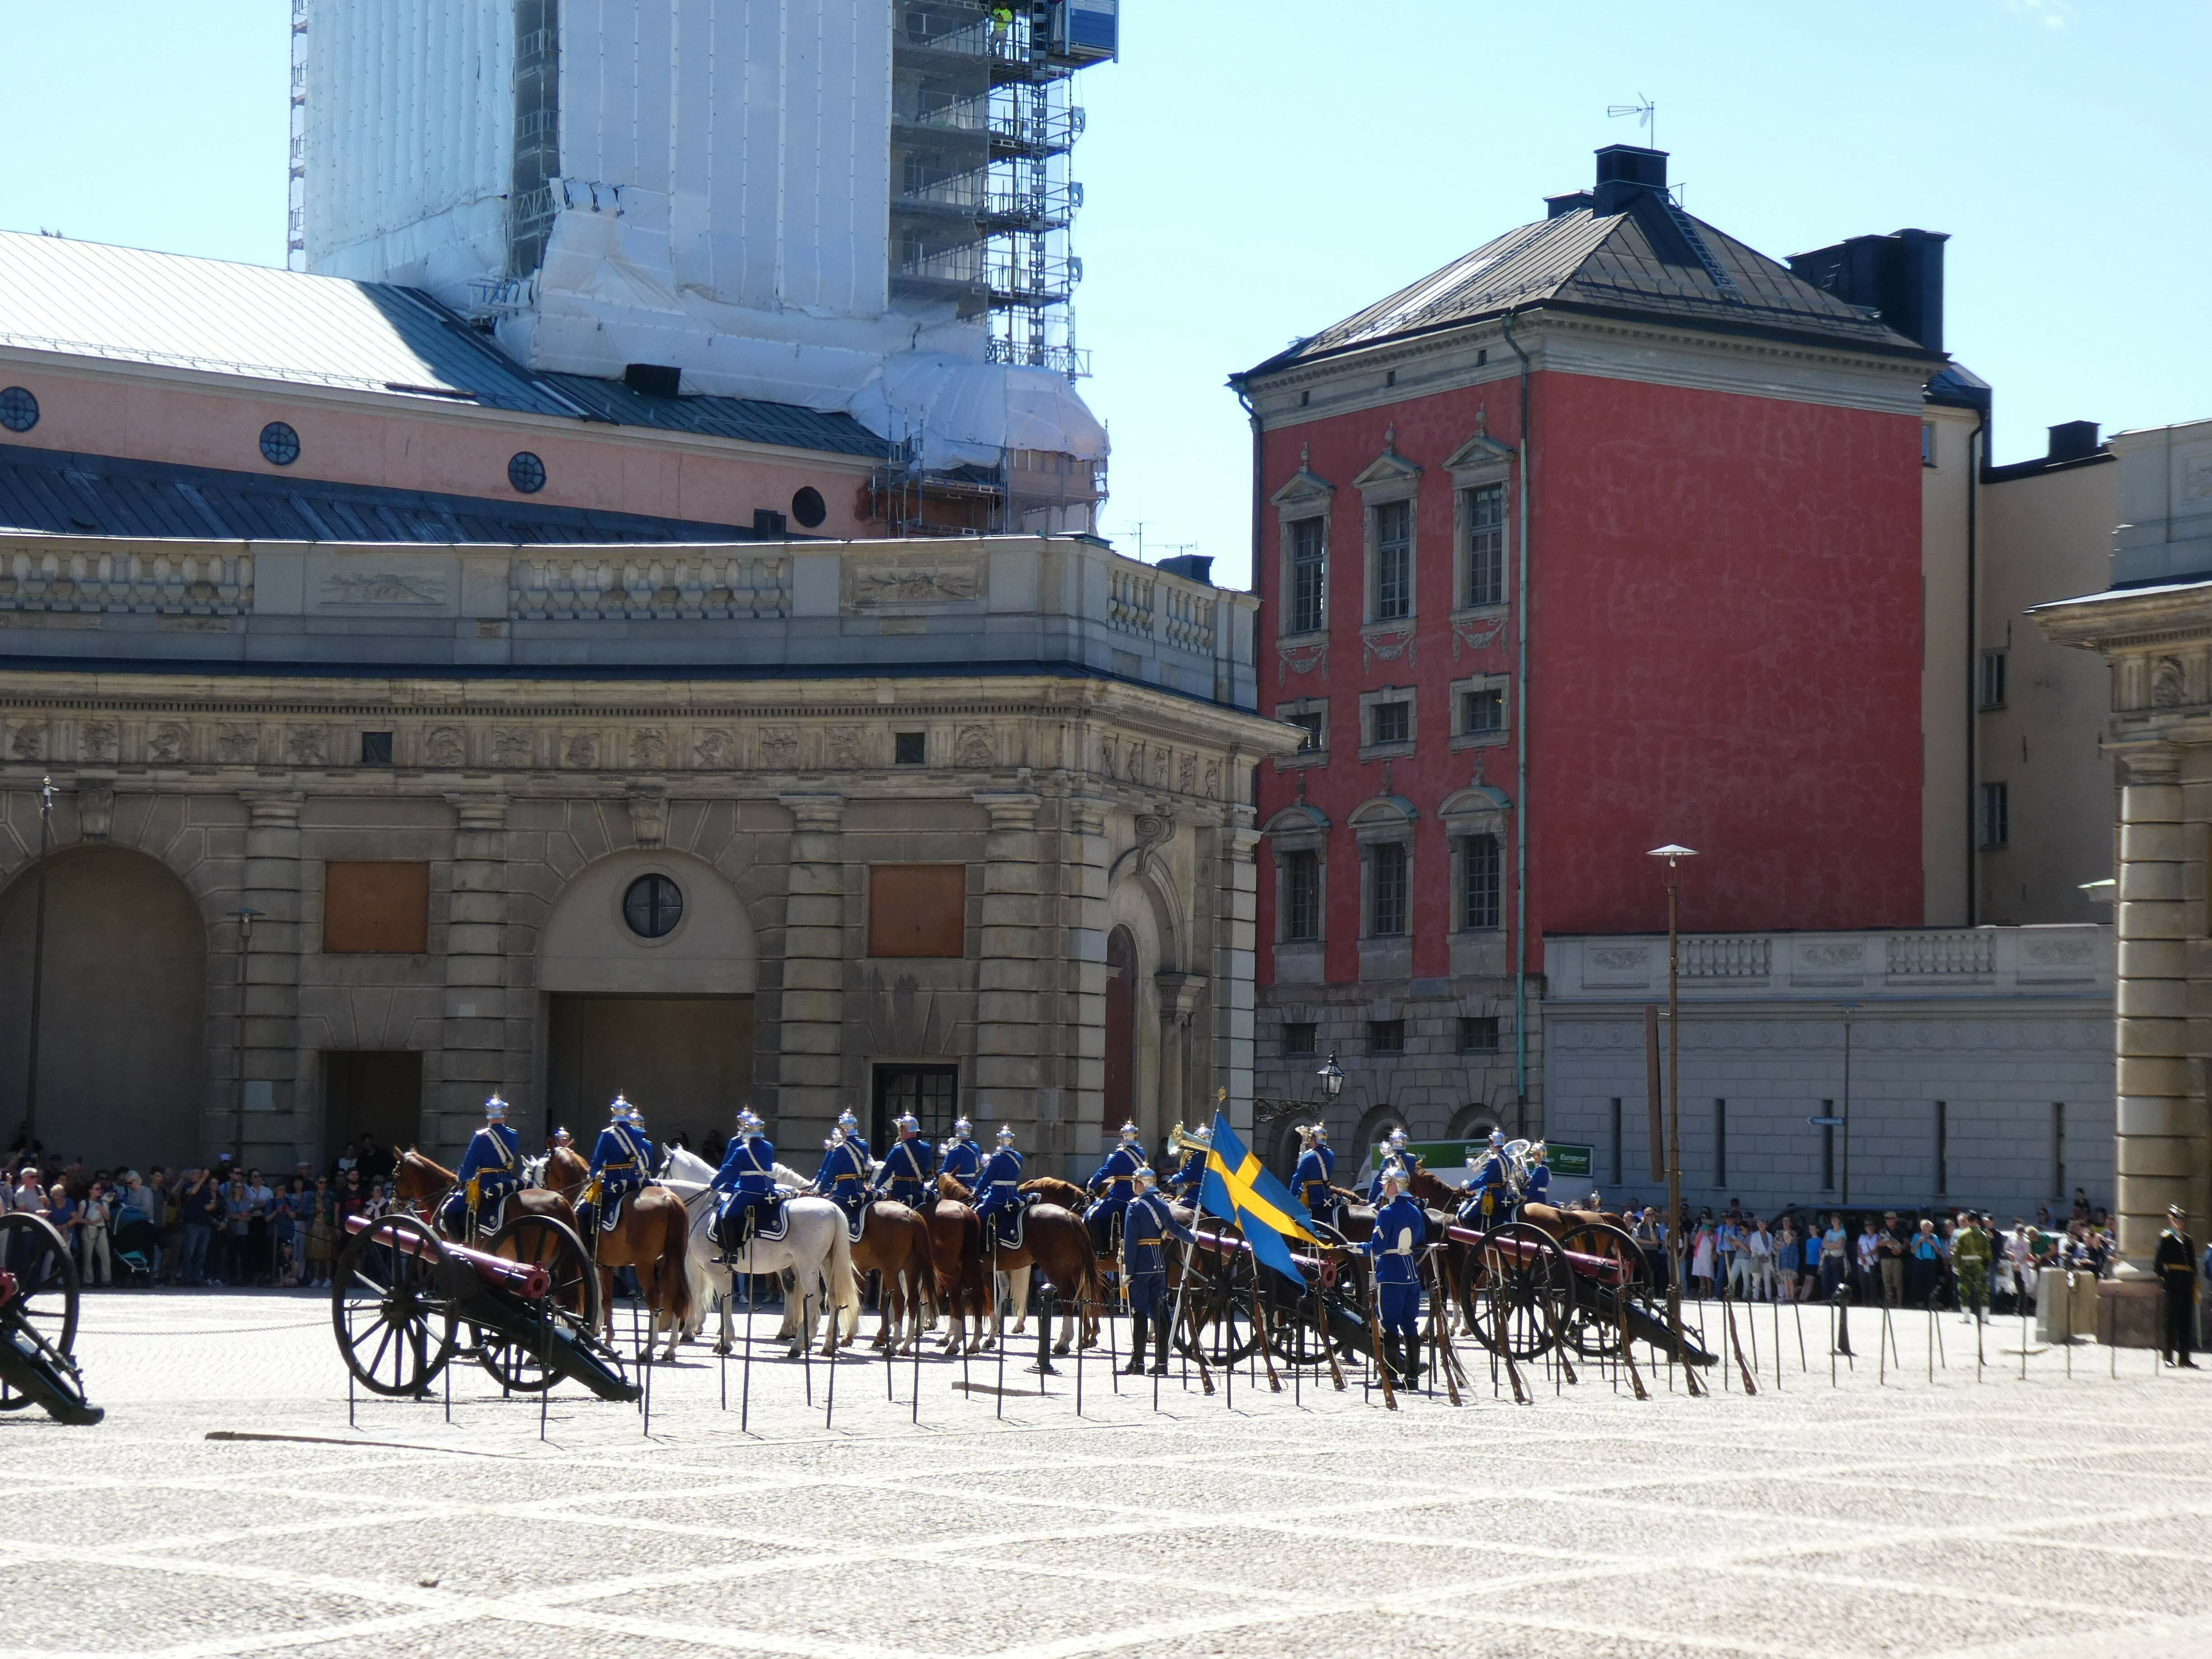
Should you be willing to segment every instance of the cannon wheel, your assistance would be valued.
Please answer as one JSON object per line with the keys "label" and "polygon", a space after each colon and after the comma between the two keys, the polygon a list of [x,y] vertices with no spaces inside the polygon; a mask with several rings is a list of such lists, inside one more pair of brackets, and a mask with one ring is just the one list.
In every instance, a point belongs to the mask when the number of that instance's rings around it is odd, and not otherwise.
{"label": "cannon wheel", "polygon": [[348,1244],[333,1275],[331,1315],[338,1346],[351,1373],[369,1391],[392,1398],[426,1393],[450,1358],[456,1343],[455,1318],[444,1274],[450,1259],[436,1234],[416,1216],[393,1212],[380,1218]]}
{"label": "cannon wheel", "polygon": [[[495,1231],[487,1247],[491,1254],[544,1267],[552,1279],[545,1304],[548,1317],[573,1334],[588,1337],[598,1329],[600,1305],[599,1274],[577,1234],[555,1217],[524,1212],[512,1217]],[[477,1328],[476,1351],[480,1363],[505,1389],[522,1392],[540,1392],[557,1382],[559,1375],[530,1346]]]}
{"label": "cannon wheel", "polygon": [[[1601,1285],[1577,1273],[1572,1276],[1571,1294],[1564,1313],[1565,1334],[1577,1355],[1592,1358],[1611,1358],[1619,1353],[1621,1344],[1621,1322],[1618,1302],[1601,1296]],[[1594,1222],[1577,1225],[1559,1240],[1564,1251],[1616,1261],[1620,1271],[1615,1294],[1627,1297],[1632,1306],[1642,1304],[1649,1295],[1648,1267],[1641,1249],[1628,1233],[1609,1223]]]}
{"label": "cannon wheel", "polygon": [[[1571,1272],[1558,1241],[1532,1224],[1515,1220],[1490,1230],[1470,1250],[1460,1296],[1470,1331],[1487,1350],[1507,1353],[1516,1361],[1531,1361],[1552,1349],[1559,1340],[1561,1310],[1573,1294]],[[1496,1248],[1508,1243],[1516,1249]]]}
{"label": "cannon wheel", "polygon": [[[35,1345],[64,1363],[59,1369],[74,1374],[73,1346],[79,1318],[79,1277],[69,1249],[55,1229],[41,1217],[22,1212],[0,1215],[0,1268],[15,1277],[17,1296],[0,1310],[0,1331],[12,1326],[21,1330]],[[30,1397],[0,1383],[0,1412],[19,1411],[33,1403]]]}
{"label": "cannon wheel", "polygon": [[[1241,1252],[1222,1255],[1204,1251],[1192,1251],[1197,1261],[1205,1264],[1193,1279],[1186,1300],[1183,1322],[1173,1335],[1176,1352],[1198,1356],[1210,1368],[1224,1369],[1241,1362],[1256,1352],[1261,1338],[1251,1325],[1251,1259]],[[1201,1322],[1200,1343],[1194,1350],[1188,1330],[1194,1307]]]}

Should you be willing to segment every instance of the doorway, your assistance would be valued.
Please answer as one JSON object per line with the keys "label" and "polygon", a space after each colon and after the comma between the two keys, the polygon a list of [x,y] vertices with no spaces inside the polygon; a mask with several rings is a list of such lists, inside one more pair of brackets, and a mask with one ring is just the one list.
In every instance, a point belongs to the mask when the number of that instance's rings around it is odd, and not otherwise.
{"label": "doorway", "polygon": [[395,1051],[332,1051],[323,1054],[325,1084],[325,1162],[334,1160],[346,1144],[368,1133],[386,1155],[416,1144],[421,1134],[422,1056],[418,1050]]}
{"label": "doorway", "polygon": [[694,1150],[730,1133],[736,1111],[749,1099],[752,1083],[754,1008],[750,996],[641,996],[556,994],[550,999],[546,1133],[556,1123],[568,1127],[580,1148],[592,1145],[617,1091],[640,1108],[649,1135],[658,1143],[682,1137]]}
{"label": "doorway", "polygon": [[879,1158],[897,1135],[892,1126],[901,1115],[911,1112],[920,1122],[921,1136],[935,1146],[950,1137],[957,1115],[957,1065],[878,1065],[874,1068],[870,1147]]}

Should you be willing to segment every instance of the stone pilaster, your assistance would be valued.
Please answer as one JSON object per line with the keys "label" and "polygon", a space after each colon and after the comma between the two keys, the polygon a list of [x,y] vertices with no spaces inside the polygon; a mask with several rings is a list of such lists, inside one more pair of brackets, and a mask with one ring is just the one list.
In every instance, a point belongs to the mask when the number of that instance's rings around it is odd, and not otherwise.
{"label": "stone pilaster", "polygon": [[1194,1023],[1204,1003],[1208,983],[1205,975],[1169,970],[1154,975],[1161,1024],[1158,1097],[1162,1133],[1179,1121],[1194,1129],[1212,1121],[1213,1105],[1204,1087],[1194,1085],[1191,1073]]}
{"label": "stone pilaster", "polygon": [[295,1158],[294,1146],[313,1140],[306,1121],[315,1103],[298,1097],[299,1056],[298,992],[301,931],[300,855],[302,793],[291,789],[243,791],[248,817],[240,905],[255,912],[243,962],[242,1006],[234,1041],[234,1091],[226,1103],[234,1115],[214,1139],[219,1147],[240,1146],[245,1165],[286,1169]]}
{"label": "stone pilaster", "polygon": [[1104,1044],[1107,971],[1105,951],[1109,925],[1108,878],[1110,850],[1106,834],[1107,801],[1078,795],[1063,802],[1060,846],[1061,908],[1059,949],[1064,978],[1062,1040],[1066,1058],[1064,1100],[1068,1151],[1079,1155],[1091,1149],[1081,1138],[1101,1124],[1104,1109]]}
{"label": "stone pilaster", "polygon": [[1232,1124],[1249,1138],[1253,1129],[1256,890],[1255,851],[1260,837],[1251,824],[1249,809],[1236,808],[1232,821],[1212,832],[1214,938],[1211,1009],[1212,1039],[1212,1078],[1197,1089],[1204,1099],[1212,1100],[1217,1089],[1226,1088]]}
{"label": "stone pilaster", "polygon": [[1060,1090],[1047,1085],[1046,1065],[1048,1046],[1042,1014],[1045,922],[1037,820],[1041,798],[1025,791],[988,791],[974,797],[991,816],[986,841],[978,948],[976,1033],[972,1113],[980,1128],[1005,1122],[1031,1128],[1024,1144],[1048,1158],[1064,1151]]}
{"label": "stone pilaster", "polygon": [[2167,744],[2124,748],[2118,894],[2118,980],[2116,995],[2116,1207],[2122,1253],[2130,1268],[2146,1272],[2170,1202],[2193,1207],[2203,1172],[2198,1166],[2203,1109],[2192,1096],[2188,1041],[2186,941],[2191,931],[2185,898],[2185,848],[2179,750]]}
{"label": "stone pilaster", "polygon": [[774,1128],[794,1147],[811,1147],[827,1135],[842,1106],[840,1094],[845,976],[844,879],[842,840],[843,798],[833,793],[785,793],[777,797],[794,818],[788,858],[781,986],[778,1018],[778,1093]]}
{"label": "stone pilaster", "polygon": [[533,1146],[539,1103],[528,1097],[527,1079],[508,1075],[507,960],[507,799],[495,794],[448,793],[457,820],[451,869],[440,1080],[425,1108],[424,1138],[450,1151],[460,1145],[476,1121],[483,1099],[497,1090],[516,1107],[515,1122]]}

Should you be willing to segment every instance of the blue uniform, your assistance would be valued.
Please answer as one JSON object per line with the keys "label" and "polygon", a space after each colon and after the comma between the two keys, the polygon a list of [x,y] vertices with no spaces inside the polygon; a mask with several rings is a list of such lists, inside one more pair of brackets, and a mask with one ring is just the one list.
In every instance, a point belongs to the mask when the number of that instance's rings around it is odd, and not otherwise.
{"label": "blue uniform", "polygon": [[972,1191],[975,1185],[978,1174],[984,1163],[984,1153],[973,1138],[963,1137],[952,1140],[944,1152],[939,1172],[951,1176]]}
{"label": "blue uniform", "polygon": [[893,1200],[913,1206],[921,1203],[932,1189],[931,1180],[936,1167],[936,1155],[930,1143],[918,1135],[902,1139],[889,1149],[878,1177],[878,1191],[887,1191]]}
{"label": "blue uniform", "polygon": [[1311,1214],[1320,1217],[1331,1210],[1336,1201],[1329,1186],[1330,1166],[1323,1147],[1309,1147],[1301,1154],[1292,1177],[1291,1192]]}
{"label": "blue uniform", "polygon": [[521,1165],[517,1132],[502,1122],[488,1124],[476,1130],[460,1163],[454,1193],[441,1208],[441,1219],[448,1232],[459,1233],[472,1211],[480,1231],[496,1227],[504,1200],[520,1186]]}
{"label": "blue uniform", "polygon": [[1418,1315],[1420,1296],[1416,1254],[1426,1243],[1427,1222],[1425,1209],[1410,1196],[1401,1194],[1378,1210],[1373,1231],[1364,1247],[1376,1261],[1376,1279],[1384,1332],[1409,1340],[1418,1341]]}
{"label": "blue uniform", "polygon": [[1109,1238],[1113,1218],[1124,1213],[1133,1197],[1134,1172],[1143,1164],[1140,1152],[1133,1146],[1125,1144],[1115,1146],[1086,1184],[1093,1192],[1103,1186],[1106,1190],[1085,1210],[1085,1220],[1091,1226],[1094,1238],[1103,1243]]}
{"label": "blue uniform", "polygon": [[1382,1203],[1382,1184],[1383,1167],[1395,1161],[1409,1172],[1419,1170],[1422,1166],[1417,1156],[1408,1152],[1396,1152],[1385,1155],[1382,1167],[1379,1167],[1370,1184],[1366,1201],[1379,1209]]}
{"label": "blue uniform", "polygon": [[815,1182],[815,1189],[835,1202],[850,1216],[858,1212],[869,1200],[866,1183],[867,1166],[864,1149],[850,1138],[833,1144],[826,1151]]}
{"label": "blue uniform", "polygon": [[758,1131],[733,1139],[710,1186],[728,1195],[720,1204],[720,1213],[726,1225],[729,1217],[746,1212],[772,1211],[780,1199],[774,1175],[775,1151]]}
{"label": "blue uniform", "polygon": [[1139,1195],[1128,1204],[1124,1212],[1123,1258],[1131,1312],[1142,1317],[1164,1310],[1166,1261],[1164,1241],[1170,1235],[1189,1243],[1194,1241],[1191,1230],[1176,1218],[1167,1201],[1155,1191]]}
{"label": "blue uniform", "polygon": [[1174,1196],[1188,1206],[1194,1207],[1198,1205],[1208,1154],[1202,1151],[1193,1149],[1186,1152],[1182,1163],[1167,1183]]}
{"label": "blue uniform", "polygon": [[979,1173],[975,1187],[977,1214],[986,1221],[987,1234],[993,1217],[1000,1211],[1018,1207],[1021,1201],[1018,1188],[1023,1167],[1021,1157],[1011,1147],[996,1148]]}
{"label": "blue uniform", "polygon": [[616,1212],[616,1200],[644,1185],[651,1147],[644,1134],[626,1122],[612,1122],[601,1130],[589,1166],[592,1181],[586,1192],[596,1191],[598,1201],[593,1212],[602,1227],[611,1226]]}
{"label": "blue uniform", "polygon": [[1538,1163],[1532,1167],[1528,1173],[1522,1197],[1522,1203],[1547,1202],[1551,1174],[1547,1163]]}
{"label": "blue uniform", "polygon": [[1487,1155],[1475,1172],[1473,1192],[1458,1212],[1462,1224],[1485,1229],[1507,1220],[1510,1206],[1511,1193],[1504,1156],[1494,1151]]}

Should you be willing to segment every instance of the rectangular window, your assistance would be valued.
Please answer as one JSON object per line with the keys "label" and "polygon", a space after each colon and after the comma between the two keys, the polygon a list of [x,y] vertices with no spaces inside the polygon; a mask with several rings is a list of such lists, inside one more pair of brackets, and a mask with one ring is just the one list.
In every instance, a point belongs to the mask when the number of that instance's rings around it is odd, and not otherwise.
{"label": "rectangular window", "polygon": [[1459,921],[1462,931],[1492,930],[1501,927],[1502,909],[1501,850],[1497,836],[1480,835],[1465,837],[1461,843],[1462,906]]}
{"label": "rectangular window", "polygon": [[1322,746],[1325,716],[1321,711],[1303,711],[1287,716],[1287,722],[1298,728],[1303,734],[1298,752],[1302,754],[1317,751]]}
{"label": "rectangular window", "polygon": [[1374,527],[1376,562],[1374,588],[1374,617],[1376,621],[1401,620],[1412,613],[1411,503],[1402,501],[1382,503],[1374,508]]}
{"label": "rectangular window", "polygon": [[872,957],[963,957],[968,866],[959,864],[940,865],[876,865],[868,869],[868,955]]}
{"label": "rectangular window", "polygon": [[1462,734],[1485,734],[1502,732],[1504,728],[1504,693],[1502,688],[1485,688],[1463,692],[1462,698]]}
{"label": "rectangular window", "polygon": [[1937,465],[1937,442],[1936,423],[1923,421],[1921,437],[1921,457],[1923,466],[1933,467]]}
{"label": "rectangular window", "polygon": [[895,750],[894,758],[895,764],[904,766],[919,766],[926,763],[926,733],[921,732],[900,732],[894,734]]}
{"label": "rectangular window", "polygon": [[1412,705],[1407,700],[1376,702],[1370,708],[1370,744],[1375,745],[1401,744],[1410,741]]}
{"label": "rectangular window", "polygon": [[1405,1050],[1405,1022],[1401,1019],[1372,1020],[1368,1022],[1368,1048],[1370,1054],[1377,1055],[1402,1054]]}
{"label": "rectangular window", "polygon": [[1948,1194],[1948,1106],[1946,1102],[1938,1101],[1934,1103],[1934,1193],[1938,1195]]}
{"label": "rectangular window", "polygon": [[1296,635],[1319,631],[1324,627],[1325,572],[1325,521],[1318,517],[1297,520],[1289,525],[1291,540],[1291,558],[1290,631]]}
{"label": "rectangular window", "polygon": [[[1820,1127],[1820,1188],[1824,1191],[1833,1191],[1836,1186],[1836,1147],[1834,1126],[1824,1124]],[[1824,1117],[1834,1116],[1834,1103],[1832,1100],[1822,1100],[1820,1115]]]}
{"label": "rectangular window", "polygon": [[1310,1055],[1317,1050],[1317,1026],[1312,1022],[1285,1023],[1283,1029],[1285,1054],[1294,1055]]}
{"label": "rectangular window", "polygon": [[2007,651],[2003,649],[1984,650],[1981,657],[1980,706],[1984,709],[2002,708],[2007,702]]}
{"label": "rectangular window", "polygon": [[333,862],[325,865],[323,951],[326,953],[424,954],[428,949],[428,864],[416,862]]}
{"label": "rectangular window", "polygon": [[958,1110],[958,1068],[956,1064],[874,1066],[872,1123],[872,1146],[884,1147],[897,1139],[895,1126],[898,1116],[909,1112],[919,1120],[922,1136],[933,1144],[950,1136]]}
{"label": "rectangular window", "polygon": [[1319,937],[1321,872],[1318,853],[1303,848],[1282,854],[1283,938],[1288,941],[1313,940]]}
{"label": "rectangular window", "polygon": [[1727,1164],[1727,1107],[1725,1099],[1716,1098],[1714,1126],[1714,1178],[1716,1186],[1724,1188],[1728,1183]]}
{"label": "rectangular window", "polygon": [[392,764],[392,732],[362,732],[362,736],[361,763],[365,766],[389,766]]}
{"label": "rectangular window", "polygon": [[1617,1186],[1623,1182],[1623,1100],[1620,1097],[1612,1097],[1610,1101],[1610,1177],[1612,1183]]}
{"label": "rectangular window", "polygon": [[1984,849],[2001,849],[2008,846],[2008,785],[2002,782],[1984,783],[1981,787],[1982,819],[1980,844]]}
{"label": "rectangular window", "polygon": [[1466,604],[1471,607],[1502,605],[1504,601],[1505,493],[1503,483],[1480,486],[1465,492],[1465,507],[1468,534]]}
{"label": "rectangular window", "polygon": [[2066,1105],[2063,1103],[2052,1103],[2052,1171],[2051,1193],[2063,1199],[2068,1194],[2068,1178],[2066,1152]]}
{"label": "rectangular window", "polygon": [[1462,1053],[1497,1053],[1500,1046],[1500,1023],[1498,1017],[1462,1017],[1459,1019],[1459,1047]]}
{"label": "rectangular window", "polygon": [[1370,935],[1380,937],[1401,936],[1406,933],[1407,903],[1407,848],[1402,843],[1384,842],[1370,848]]}

